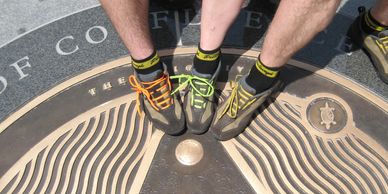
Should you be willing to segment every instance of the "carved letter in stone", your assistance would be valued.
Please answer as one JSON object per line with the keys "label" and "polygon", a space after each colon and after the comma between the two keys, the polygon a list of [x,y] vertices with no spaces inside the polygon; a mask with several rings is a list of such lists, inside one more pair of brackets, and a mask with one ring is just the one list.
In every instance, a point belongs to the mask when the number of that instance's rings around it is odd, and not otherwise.
{"label": "carved letter in stone", "polygon": [[1,88],[3,88],[0,90],[0,94],[1,94],[6,90],[7,86],[7,81],[4,77],[0,76],[0,83],[4,86],[0,87]]}
{"label": "carved letter in stone", "polygon": [[[21,80],[29,75],[29,74],[24,73],[23,70],[23,69],[27,67],[31,67],[30,63],[28,62],[29,58],[28,56],[25,56],[14,63],[8,66],[14,67],[18,73],[20,77],[19,76],[19,80]],[[20,63],[23,63],[22,67],[21,65],[20,67]]]}
{"label": "carved letter in stone", "polygon": [[[152,29],[158,29],[162,28],[159,23],[159,21],[163,21],[167,23],[168,19],[167,21],[167,16],[165,16],[169,13],[167,12],[169,11],[166,10],[162,11],[150,12],[153,23],[152,24]],[[157,17],[161,14],[166,14],[162,17]]]}
{"label": "carved letter in stone", "polygon": [[[94,26],[90,28],[89,28],[86,33],[85,37],[88,42],[92,44],[98,44],[103,42],[107,37],[108,33],[107,29],[101,26]],[[90,31],[92,31],[94,29],[100,30],[103,34],[103,38],[100,40],[93,40],[90,36]]]}
{"label": "carved letter in stone", "polygon": [[245,27],[249,28],[260,29],[262,28],[262,24],[261,20],[263,19],[263,14],[259,12],[247,11],[247,18]]}
{"label": "carved letter in stone", "polygon": [[75,40],[74,39],[74,37],[72,36],[67,36],[63,38],[58,41],[56,45],[56,50],[58,54],[63,55],[69,55],[75,53],[78,49],[79,51],[79,48],[77,44],[76,46],[72,51],[66,52],[62,50],[60,46],[63,41],[67,39]]}

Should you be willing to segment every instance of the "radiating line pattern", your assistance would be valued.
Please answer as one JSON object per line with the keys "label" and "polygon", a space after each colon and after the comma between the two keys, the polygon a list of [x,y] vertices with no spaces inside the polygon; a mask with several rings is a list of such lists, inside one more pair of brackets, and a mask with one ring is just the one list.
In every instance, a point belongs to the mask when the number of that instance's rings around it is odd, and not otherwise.
{"label": "radiating line pattern", "polygon": [[126,102],[121,102],[110,105],[106,105],[95,110],[84,113],[84,119],[78,119],[78,123],[66,125],[59,129],[54,133],[45,138],[41,146],[37,146],[27,153],[24,158],[30,158],[28,160],[11,168],[12,176],[9,173],[0,179],[0,193],[109,193],[128,193],[138,171],[140,171],[139,166],[147,147],[151,142],[151,137],[153,130],[148,120],[138,114],[135,107],[135,103],[127,100]]}
{"label": "radiating line pattern", "polygon": [[[247,164],[267,190],[276,193],[372,193],[388,193],[388,173],[387,152],[377,153],[371,145],[372,138],[359,137],[357,133],[358,129],[354,128],[354,133],[338,136],[334,138],[322,137],[311,132],[301,118],[301,107],[278,97],[276,101],[268,100],[266,108],[261,108],[260,112],[244,132],[234,139],[230,140]],[[239,165],[238,157],[233,156],[230,152],[232,158],[236,158],[235,163]]]}

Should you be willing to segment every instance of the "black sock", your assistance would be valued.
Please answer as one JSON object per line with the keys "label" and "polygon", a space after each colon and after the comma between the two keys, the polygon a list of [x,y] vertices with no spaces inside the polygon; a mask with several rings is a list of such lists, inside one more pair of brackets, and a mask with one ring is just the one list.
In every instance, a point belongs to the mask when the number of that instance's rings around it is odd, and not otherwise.
{"label": "black sock", "polygon": [[247,84],[252,87],[256,90],[256,94],[260,93],[270,88],[274,84],[277,79],[278,73],[279,72],[281,68],[274,68],[265,66],[260,60],[260,55],[257,61],[256,60],[256,65],[253,66],[250,71],[246,79]]}
{"label": "black sock", "polygon": [[377,21],[371,14],[371,12],[369,9],[364,15],[361,20],[361,27],[364,32],[368,34],[372,34],[376,36],[382,31],[386,30],[388,27],[388,26],[386,26]]}
{"label": "black sock", "polygon": [[220,60],[220,56],[221,52],[220,53],[220,48],[218,48],[214,50],[206,51],[201,49],[199,45],[198,48],[198,49],[196,54],[193,60],[193,68],[198,72],[204,74],[213,74],[216,70],[218,66],[218,64]]}
{"label": "black sock", "polygon": [[139,74],[148,74],[154,72],[158,70],[163,70],[163,66],[159,57],[156,52],[155,50],[152,54],[144,59],[139,60],[132,58],[132,66],[133,66],[135,71]]}

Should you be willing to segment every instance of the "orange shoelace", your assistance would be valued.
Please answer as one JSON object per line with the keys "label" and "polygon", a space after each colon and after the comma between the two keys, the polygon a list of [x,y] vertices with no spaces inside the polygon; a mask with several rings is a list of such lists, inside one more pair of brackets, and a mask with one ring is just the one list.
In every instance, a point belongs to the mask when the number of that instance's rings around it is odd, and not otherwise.
{"label": "orange shoelace", "polygon": [[[140,106],[140,97],[142,93],[145,97],[146,97],[153,108],[158,111],[163,110],[168,108],[173,104],[173,100],[170,95],[171,89],[171,83],[169,77],[169,76],[164,74],[162,77],[154,81],[150,82],[141,82],[141,85],[135,76],[133,75],[129,76],[129,83],[132,87],[133,90],[136,91],[137,95],[137,110],[139,114],[141,113]],[[154,96],[155,93],[158,96]],[[159,87],[155,89],[154,90],[155,87]]]}

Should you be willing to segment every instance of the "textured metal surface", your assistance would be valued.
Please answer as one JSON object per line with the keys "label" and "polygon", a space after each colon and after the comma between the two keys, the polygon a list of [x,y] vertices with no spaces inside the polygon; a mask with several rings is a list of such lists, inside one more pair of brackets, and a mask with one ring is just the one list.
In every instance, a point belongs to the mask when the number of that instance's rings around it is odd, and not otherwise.
{"label": "textured metal surface", "polygon": [[13,168],[12,173],[7,173],[7,177],[2,177],[2,187],[7,178],[9,182],[2,188],[1,193],[117,193],[127,193],[138,170],[137,167],[151,139],[152,129],[148,121],[138,115],[132,101],[133,98],[127,97],[130,101],[125,102],[121,99],[116,102],[112,102],[100,107],[96,110],[89,111],[69,122],[48,136],[30,150]]}
{"label": "textured metal surface", "polygon": [[[324,115],[311,114],[307,109],[311,104],[316,105],[316,101],[325,101],[319,108],[325,108],[327,103],[333,103],[332,99],[325,98],[321,96],[330,96],[330,94],[319,95],[311,101],[286,94],[281,94],[273,101],[267,102],[266,109],[262,108],[254,120],[244,133],[229,142],[236,147],[253,172],[266,188],[274,193],[387,193],[388,174],[387,151],[374,140],[355,127],[350,112],[347,117],[334,117],[332,121],[338,121],[333,126],[339,126],[338,131],[330,131],[330,135],[324,130],[316,130],[316,126],[321,125],[322,129],[325,129],[325,123],[312,123],[307,119],[313,116],[315,120],[325,121]],[[337,102],[341,100],[343,106],[349,106],[342,100],[337,98]],[[230,144],[226,145],[226,150],[230,149]],[[238,165],[242,161],[236,160]],[[347,107],[347,111],[352,110]],[[346,111],[342,108],[341,112]]]}

